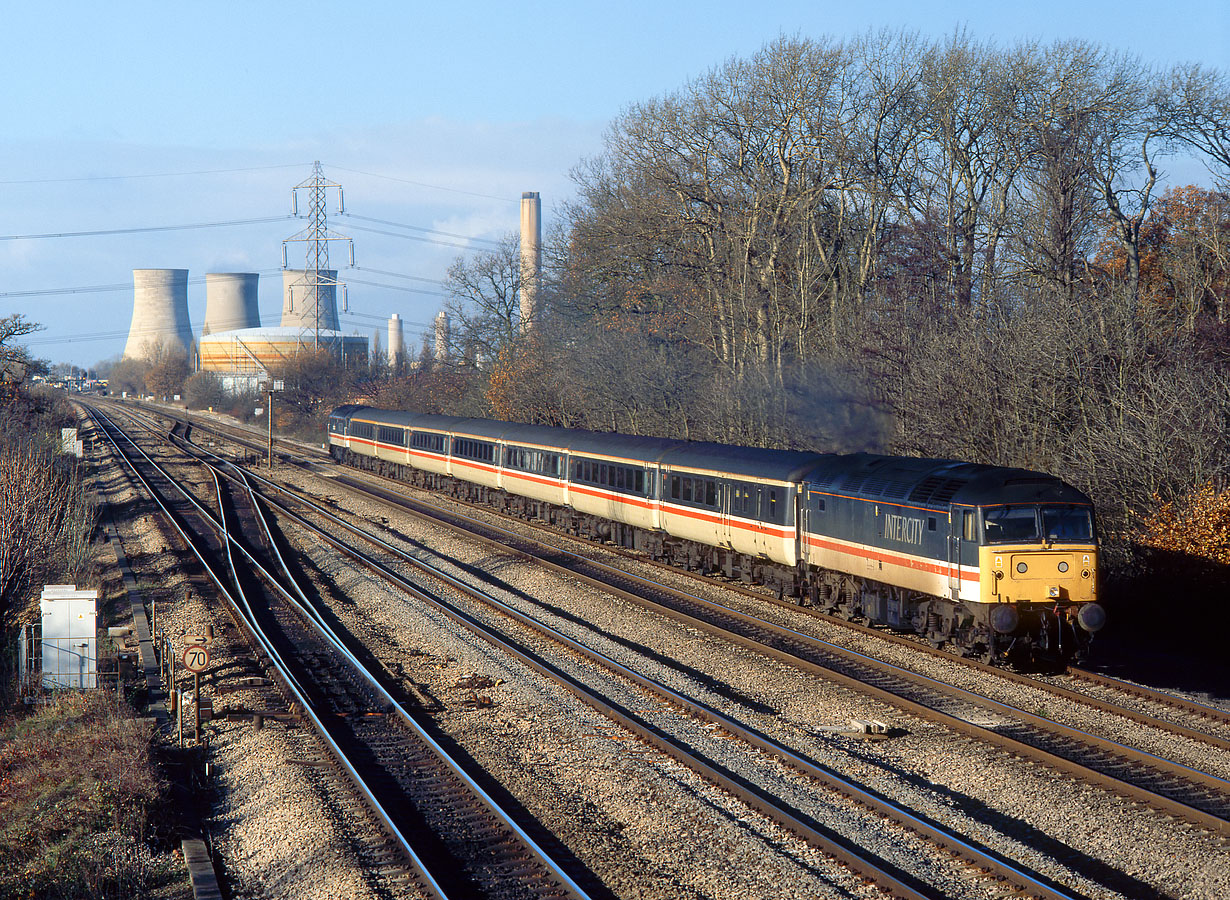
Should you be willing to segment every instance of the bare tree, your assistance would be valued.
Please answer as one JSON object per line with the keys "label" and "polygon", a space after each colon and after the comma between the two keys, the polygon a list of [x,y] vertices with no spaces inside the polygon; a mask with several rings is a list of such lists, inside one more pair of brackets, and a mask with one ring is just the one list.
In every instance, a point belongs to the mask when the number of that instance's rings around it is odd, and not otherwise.
{"label": "bare tree", "polygon": [[1111,55],[1095,48],[1086,48],[1091,58],[1090,77],[1073,87],[1074,114],[1088,119],[1091,142],[1086,165],[1126,258],[1126,280],[1131,297],[1139,299],[1140,275],[1140,235],[1160,174],[1157,163],[1173,148],[1173,104],[1166,89],[1157,85],[1155,75],[1136,57],[1121,54]]}
{"label": "bare tree", "polygon": [[168,399],[183,392],[184,383],[191,372],[187,354],[181,349],[158,344],[147,359],[149,366],[145,375],[145,387],[154,395],[164,399]]}
{"label": "bare tree", "polygon": [[1174,68],[1170,74],[1169,88],[1163,96],[1164,119],[1172,125],[1171,136],[1205,155],[1221,188],[1230,192],[1230,80],[1225,73],[1196,64],[1184,64]]}
{"label": "bare tree", "polygon": [[88,538],[94,522],[95,512],[84,486],[80,471],[73,462],[28,438],[22,442],[0,448],[0,631],[17,624],[14,619],[29,596],[31,588],[45,578],[54,577],[76,582],[87,570],[91,552]]}
{"label": "bare tree", "polygon": [[503,348],[513,343],[519,332],[519,297],[521,273],[519,258],[519,245],[515,237],[510,235],[504,238],[496,250],[467,259],[459,257],[447,272],[445,291],[449,298],[445,305],[452,322],[450,355],[475,365],[495,359]]}

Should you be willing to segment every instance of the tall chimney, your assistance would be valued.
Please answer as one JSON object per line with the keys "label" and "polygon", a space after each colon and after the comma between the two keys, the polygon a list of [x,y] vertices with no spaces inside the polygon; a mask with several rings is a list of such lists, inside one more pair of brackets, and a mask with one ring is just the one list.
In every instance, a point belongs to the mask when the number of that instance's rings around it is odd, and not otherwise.
{"label": "tall chimney", "polygon": [[520,329],[524,334],[534,326],[538,313],[538,296],[541,278],[541,205],[539,192],[523,192],[521,203],[520,244]]}
{"label": "tall chimney", "polygon": [[397,313],[393,313],[388,323],[388,346],[387,350],[389,365],[395,366],[399,356],[404,353],[403,324]]}
{"label": "tall chimney", "polygon": [[442,310],[435,316],[435,359],[440,362],[446,362],[449,356],[449,346],[451,338],[451,327],[450,318],[447,312]]}

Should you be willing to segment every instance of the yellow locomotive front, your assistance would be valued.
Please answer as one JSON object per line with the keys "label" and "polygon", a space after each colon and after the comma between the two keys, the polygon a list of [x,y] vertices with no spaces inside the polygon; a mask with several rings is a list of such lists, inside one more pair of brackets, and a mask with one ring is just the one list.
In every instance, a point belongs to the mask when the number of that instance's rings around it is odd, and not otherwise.
{"label": "yellow locomotive front", "polygon": [[1002,654],[1061,659],[1083,656],[1091,636],[1105,624],[1105,612],[1098,602],[1098,547],[1092,507],[1082,503],[1016,503],[981,508],[982,542],[979,548],[980,600],[989,608],[989,623],[997,636],[996,644]]}

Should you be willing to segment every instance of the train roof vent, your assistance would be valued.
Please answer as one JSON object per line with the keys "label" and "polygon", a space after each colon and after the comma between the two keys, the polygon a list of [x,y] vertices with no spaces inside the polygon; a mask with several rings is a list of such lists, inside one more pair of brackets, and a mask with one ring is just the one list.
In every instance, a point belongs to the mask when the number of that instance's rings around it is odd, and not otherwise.
{"label": "train roof vent", "polygon": [[893,499],[902,499],[906,497],[910,490],[910,483],[901,481],[892,481],[887,485],[883,491],[883,496]]}
{"label": "train roof vent", "polygon": [[909,499],[914,502],[931,503],[945,503],[952,499],[956,492],[968,482],[964,480],[947,478],[932,475],[926,478],[918,484],[910,494]]}
{"label": "train roof vent", "polygon": [[964,480],[952,479],[945,479],[942,485],[936,490],[931,499],[931,502],[938,503],[946,503],[951,500],[960,489],[968,483]]}
{"label": "train roof vent", "polygon": [[809,479],[810,483],[820,486],[832,486],[841,474],[840,470],[831,470],[813,474]]}
{"label": "train roof vent", "polygon": [[867,479],[866,473],[853,473],[844,480],[842,486],[843,489],[851,492],[860,492],[864,483]]}
{"label": "train roof vent", "polygon": [[860,492],[871,495],[879,495],[884,493],[885,488],[889,485],[889,481],[885,477],[878,475],[874,475],[864,481]]}

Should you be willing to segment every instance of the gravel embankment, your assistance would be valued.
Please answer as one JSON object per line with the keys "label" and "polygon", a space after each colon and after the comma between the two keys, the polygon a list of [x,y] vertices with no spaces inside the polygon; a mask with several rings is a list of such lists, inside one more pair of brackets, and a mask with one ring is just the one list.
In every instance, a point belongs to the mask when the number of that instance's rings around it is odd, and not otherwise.
{"label": "gravel embankment", "polygon": [[[558,627],[669,685],[724,710],[824,764],[1093,897],[1144,896],[1217,897],[1230,891],[1225,845],[1216,838],[1039,767],[1023,763],[884,706],[693,630],[474,546],[375,503],[354,499],[318,480],[295,475],[293,479],[377,524],[383,521],[404,538],[500,575],[524,609],[553,609]],[[629,786],[647,755],[606,725],[610,736],[596,745],[589,739],[594,724],[560,700],[534,700],[541,690],[507,663],[401,597],[391,596],[364,575],[351,575],[325,552],[316,564],[336,578],[346,601],[342,618],[358,633],[375,635],[402,670],[446,702],[440,722],[525,798],[548,782],[560,786],[541,812],[571,842],[588,840],[588,820],[558,813],[559,802],[573,796],[618,822],[643,859],[660,843],[653,803],[629,804]],[[1118,718],[1090,724],[1086,711],[1024,687],[972,677],[961,667],[843,632],[804,615],[757,605],[759,613],[849,645],[864,644],[881,656],[900,653],[902,662],[1037,711],[1039,704],[1056,707],[1053,716],[1131,739],[1166,754],[1197,752]],[[685,855],[674,840],[657,865],[672,872],[699,870],[736,892],[752,890],[719,859],[706,863],[690,843]],[[853,718],[883,718],[906,733],[886,743],[867,744],[821,730]],[[500,682],[485,691],[495,706],[479,709],[455,684],[474,674]],[[724,831],[704,843],[758,854],[757,870],[768,866],[765,838],[728,841]],[[835,827],[849,827],[846,809],[831,812],[814,803],[810,811]],[[631,879],[646,897],[659,895],[639,881],[654,869],[643,865]],[[735,606],[754,603],[710,587]],[[785,784],[792,776],[775,771],[764,778]],[[613,756],[598,751],[613,742],[625,746]],[[776,893],[792,881],[775,876]],[[888,847],[898,842],[892,834],[880,840]],[[671,711],[654,710],[658,716],[680,718]],[[799,852],[783,848],[784,857],[797,858]],[[635,798],[659,796],[636,790]]]}
{"label": "gravel embankment", "polygon": [[[299,762],[324,756],[316,740],[305,728],[267,721],[260,731],[247,723],[215,721],[204,727],[210,746],[208,758],[215,773],[213,813],[206,825],[223,859],[225,875],[237,899],[281,900],[418,896],[402,887],[392,894],[382,886],[380,868],[365,859],[363,851],[370,849],[372,832],[353,801],[322,769]],[[119,522],[120,535],[144,597],[156,600],[160,628],[182,649],[184,633],[200,634],[207,623],[215,625],[215,638],[210,647],[213,665],[224,665],[251,657],[217,603],[207,602],[191,587],[176,554],[167,549],[174,542],[149,511]],[[113,509],[125,510],[137,501],[137,493],[115,465],[100,478],[100,492]],[[243,692],[213,698],[215,713],[220,716],[230,709],[263,709],[272,705],[269,693]],[[213,694],[207,685],[202,695]]]}

